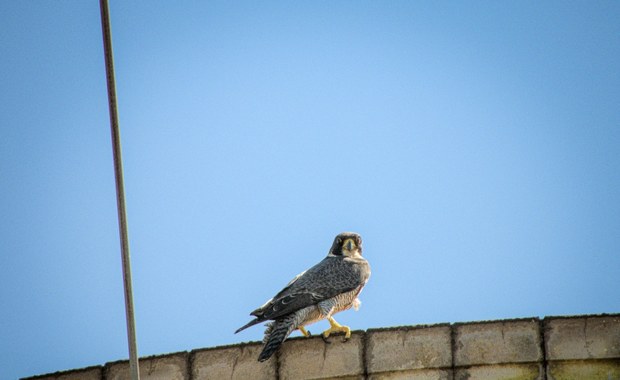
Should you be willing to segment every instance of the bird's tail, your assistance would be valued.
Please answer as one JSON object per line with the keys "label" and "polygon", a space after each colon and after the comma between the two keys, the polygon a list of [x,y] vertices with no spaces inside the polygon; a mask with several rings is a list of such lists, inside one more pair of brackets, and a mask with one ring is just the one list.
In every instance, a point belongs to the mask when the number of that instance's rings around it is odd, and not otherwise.
{"label": "bird's tail", "polygon": [[258,361],[262,362],[269,359],[279,348],[287,337],[297,328],[294,322],[294,318],[290,316],[287,318],[275,320],[268,325],[263,341],[264,345],[263,349],[259,356]]}

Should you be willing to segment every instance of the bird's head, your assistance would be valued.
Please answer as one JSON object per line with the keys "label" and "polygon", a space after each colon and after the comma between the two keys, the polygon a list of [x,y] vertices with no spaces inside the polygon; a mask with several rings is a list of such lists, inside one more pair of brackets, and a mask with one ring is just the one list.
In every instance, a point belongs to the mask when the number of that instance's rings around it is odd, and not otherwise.
{"label": "bird's head", "polygon": [[350,232],[344,232],[337,235],[334,240],[333,244],[329,252],[328,256],[337,257],[348,257],[361,256],[362,252],[362,240],[360,235],[356,233]]}

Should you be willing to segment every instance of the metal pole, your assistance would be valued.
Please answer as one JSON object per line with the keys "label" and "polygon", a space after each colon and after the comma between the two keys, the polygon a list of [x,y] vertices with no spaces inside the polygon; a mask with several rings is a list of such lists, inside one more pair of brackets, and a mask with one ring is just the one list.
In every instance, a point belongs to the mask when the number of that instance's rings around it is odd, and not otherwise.
{"label": "metal pole", "polygon": [[140,380],[139,372],[133,302],[129,244],[127,229],[123,174],[120,135],[117,107],[111,30],[108,0],[100,0],[101,15],[104,49],[108,95],[113,150],[117,203],[123,274],[126,317],[129,352],[130,370],[132,380]]}

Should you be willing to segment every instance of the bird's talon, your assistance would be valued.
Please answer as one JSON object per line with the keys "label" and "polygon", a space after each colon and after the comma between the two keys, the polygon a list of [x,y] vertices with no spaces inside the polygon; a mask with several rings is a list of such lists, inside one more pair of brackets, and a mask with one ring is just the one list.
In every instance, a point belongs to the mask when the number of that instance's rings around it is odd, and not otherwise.
{"label": "bird's talon", "polygon": [[312,336],[311,335],[310,331],[306,330],[302,325],[302,327],[298,327],[299,331],[301,332],[303,336],[308,337]]}
{"label": "bird's talon", "polygon": [[331,344],[331,342],[327,340],[327,337],[325,335],[321,334],[321,337],[323,341],[327,344]]}

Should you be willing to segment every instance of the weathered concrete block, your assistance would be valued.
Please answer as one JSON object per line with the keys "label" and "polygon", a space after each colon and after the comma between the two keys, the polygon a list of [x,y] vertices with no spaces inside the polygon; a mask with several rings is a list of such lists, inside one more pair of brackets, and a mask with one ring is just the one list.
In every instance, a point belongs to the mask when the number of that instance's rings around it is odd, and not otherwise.
{"label": "weathered concrete block", "polygon": [[616,360],[604,360],[602,361],[597,360],[593,361],[578,361],[552,362],[547,365],[547,376],[548,380],[620,380],[620,361]]}
{"label": "weathered concrete block", "polygon": [[451,339],[451,328],[448,324],[424,327],[408,327],[384,329],[372,329],[367,332],[366,362],[369,374],[427,368],[450,368],[452,364]]}
{"label": "weathered concrete block", "polygon": [[452,370],[448,369],[428,369],[430,370],[421,369],[419,370],[409,370],[394,372],[385,372],[377,374],[370,374],[368,377],[369,380],[453,380]]}
{"label": "weathered concrete block", "polygon": [[544,380],[544,370],[542,364],[505,364],[503,365],[475,366],[473,367],[456,369],[454,379],[457,380],[487,380],[491,379],[496,380],[518,380]]}
{"label": "weathered concrete block", "polygon": [[[189,380],[188,361],[188,352],[182,352],[173,354],[140,358],[139,361],[140,379],[145,380]],[[105,375],[105,380],[131,380],[130,370],[128,361],[120,361],[106,364]]]}
{"label": "weathered concrete block", "polygon": [[274,356],[268,360],[262,363],[258,362],[258,357],[262,349],[262,344],[258,343],[251,343],[240,345],[223,347],[219,347],[195,351],[191,353],[191,371],[193,380],[245,379],[260,380],[274,380],[277,378],[276,373],[276,357]]}
{"label": "weathered concrete block", "polygon": [[536,318],[524,320],[511,320],[492,322],[483,322],[460,324],[454,325],[455,333],[455,348],[454,357],[456,366],[465,366],[483,364],[518,363],[542,361],[543,357],[541,348],[539,320]]}
{"label": "weathered concrete block", "polygon": [[281,380],[310,378],[315,379],[326,379],[338,377],[345,379],[362,379],[364,375],[363,354],[363,340],[364,332],[354,331],[348,342],[341,342],[342,335],[336,335],[330,338],[331,344],[326,344],[320,337],[298,338],[284,342],[279,352],[280,370],[279,376]]}
{"label": "weathered concrete block", "polygon": [[611,315],[609,316],[592,316],[561,318],[548,317],[544,320],[547,360],[596,359],[620,358],[620,315]]}
{"label": "weathered concrete block", "polygon": [[99,380],[103,379],[103,366],[97,366],[95,367],[91,367],[75,370],[70,371],[56,372],[56,373],[24,378],[21,380]]}

